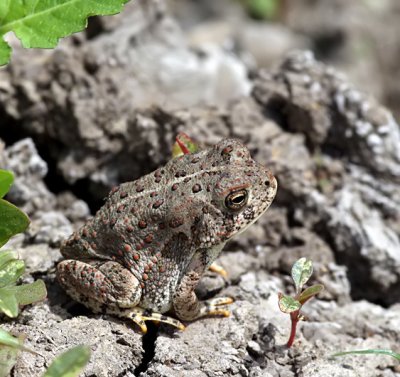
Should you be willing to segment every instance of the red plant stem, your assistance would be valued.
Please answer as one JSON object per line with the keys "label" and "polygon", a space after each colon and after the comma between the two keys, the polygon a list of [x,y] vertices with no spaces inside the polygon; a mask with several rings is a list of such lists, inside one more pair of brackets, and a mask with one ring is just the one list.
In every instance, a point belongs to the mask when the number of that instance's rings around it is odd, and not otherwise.
{"label": "red plant stem", "polygon": [[[183,142],[179,139],[180,135],[179,134],[176,138],[176,141],[184,154],[190,154],[190,151]],[[182,135],[189,139],[189,137],[185,134],[181,133],[184,134]]]}
{"label": "red plant stem", "polygon": [[299,318],[299,310],[298,310],[291,313],[290,312],[291,324],[291,329],[290,336],[287,343],[287,347],[290,348],[293,344],[295,338],[297,325],[299,321],[298,316]]}

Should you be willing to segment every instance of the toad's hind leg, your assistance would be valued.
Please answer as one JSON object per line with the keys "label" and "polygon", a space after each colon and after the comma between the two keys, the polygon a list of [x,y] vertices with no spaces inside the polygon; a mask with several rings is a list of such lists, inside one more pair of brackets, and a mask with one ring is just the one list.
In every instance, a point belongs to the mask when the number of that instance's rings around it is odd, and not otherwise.
{"label": "toad's hind leg", "polygon": [[[131,272],[120,264],[115,262],[109,261],[87,260],[89,261],[64,260],[57,265],[57,277],[61,285],[72,298],[95,312],[104,312],[120,316],[124,316],[126,309],[136,307],[140,300],[142,292],[139,281]],[[143,325],[137,317],[129,316],[142,328]]]}
{"label": "toad's hind leg", "polygon": [[137,307],[141,297],[142,290],[139,282],[131,272],[118,263],[110,261],[105,262],[93,260],[87,261],[66,260],[59,263],[57,267],[57,276],[60,283],[69,295],[75,300],[81,303],[95,312],[104,312],[133,320],[140,328],[144,334],[148,330],[144,321],[149,320],[167,323],[181,330],[184,330],[184,325],[177,320],[167,316]]}

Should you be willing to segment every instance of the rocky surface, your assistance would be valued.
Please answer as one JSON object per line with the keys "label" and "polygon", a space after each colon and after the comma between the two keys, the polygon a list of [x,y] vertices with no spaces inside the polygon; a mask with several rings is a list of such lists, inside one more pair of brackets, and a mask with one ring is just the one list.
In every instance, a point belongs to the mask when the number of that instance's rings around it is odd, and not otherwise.
{"label": "rocky surface", "polygon": [[[8,247],[16,248],[28,267],[23,281],[44,278],[49,292],[46,302],[24,308],[17,320],[7,320],[3,326],[10,331],[26,334],[26,345],[41,355],[23,353],[14,369],[13,376],[39,376],[57,354],[76,344],[89,344],[93,354],[83,376],[208,376],[350,376],[400,376],[399,363],[386,356],[351,356],[334,360],[329,356],[340,350],[375,348],[398,349],[400,308],[400,128],[389,110],[358,89],[333,67],[319,62],[310,51],[271,51],[250,47],[252,31],[263,26],[251,21],[239,44],[229,25],[239,19],[246,25],[241,8],[234,6],[215,24],[200,25],[208,16],[222,14],[215,2],[204,1],[202,13],[192,13],[192,3],[176,13],[179,20],[187,12],[186,22],[199,24],[197,31],[182,22],[183,32],[162,1],[152,0],[145,5],[133,1],[121,16],[92,20],[87,32],[65,41],[57,51],[18,51],[12,64],[0,73],[0,115],[4,123],[0,126],[0,164],[16,173],[16,181],[7,198],[28,213],[32,221],[29,231],[10,240]],[[149,326],[149,332],[143,337],[129,321],[95,315],[69,299],[55,281],[54,268],[60,259],[59,244],[99,206],[108,189],[116,183],[137,178],[169,160],[175,134],[184,131],[204,145],[210,145],[227,136],[240,138],[250,149],[255,159],[270,167],[279,181],[278,196],[268,213],[243,234],[229,243],[218,261],[229,272],[226,279],[209,272],[198,287],[198,296],[231,295],[235,300],[230,318],[206,319],[190,324],[183,334],[165,326]],[[292,264],[303,255],[314,261],[313,283],[323,283],[326,289],[303,309],[308,319],[299,326],[298,337],[292,349],[285,348],[290,325],[287,316],[278,311],[277,293],[294,291],[289,277]],[[275,28],[287,49],[297,46],[313,46],[310,36],[346,27],[331,23],[311,29],[292,18],[290,6],[286,22],[301,26],[304,36]]]}

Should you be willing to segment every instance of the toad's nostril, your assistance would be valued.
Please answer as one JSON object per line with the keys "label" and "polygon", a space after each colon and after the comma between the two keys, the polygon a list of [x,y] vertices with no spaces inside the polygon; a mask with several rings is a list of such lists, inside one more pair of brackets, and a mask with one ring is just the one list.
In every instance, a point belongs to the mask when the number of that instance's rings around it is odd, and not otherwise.
{"label": "toad's nostril", "polygon": [[271,181],[267,180],[263,183],[268,187],[270,186],[270,182]]}

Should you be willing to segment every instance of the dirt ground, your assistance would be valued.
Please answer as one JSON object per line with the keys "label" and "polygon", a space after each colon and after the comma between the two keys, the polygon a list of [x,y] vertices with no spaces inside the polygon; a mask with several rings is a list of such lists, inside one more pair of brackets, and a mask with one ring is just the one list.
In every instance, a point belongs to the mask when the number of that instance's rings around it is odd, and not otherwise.
{"label": "dirt ground", "polygon": [[[12,372],[13,377],[40,376],[55,356],[76,344],[89,344],[93,354],[83,376],[212,377],[216,376],[269,377],[353,377],[400,376],[400,363],[387,356],[367,355],[333,359],[329,356],[338,351],[377,348],[400,350],[400,128],[394,117],[399,111],[400,4],[397,0],[376,2],[364,0],[284,1],[275,20],[261,22],[249,18],[239,1],[139,0],[129,3],[119,16],[92,19],[87,31],[63,40],[55,51],[17,49],[10,65],[0,71],[0,166],[14,171],[17,179],[7,198],[30,215],[32,222],[27,232],[12,239],[8,245],[16,249],[27,264],[26,283],[41,277],[46,283],[49,297],[44,302],[24,308],[16,320],[4,320],[4,329],[26,334],[26,345],[39,354],[23,353]],[[239,138],[248,146],[255,160],[269,167],[279,182],[278,194],[271,208],[258,222],[226,246],[218,261],[228,272],[227,279],[208,271],[197,290],[200,297],[229,296],[235,298],[230,318],[210,318],[191,323],[183,333],[166,326],[151,325],[144,337],[131,322],[104,315],[96,315],[70,299],[55,280],[55,266],[60,259],[59,244],[99,208],[111,186],[138,178],[168,161],[176,134],[182,130],[206,147],[226,137]],[[278,292],[294,293],[289,274],[293,262],[304,256],[315,262],[312,283],[323,283],[325,290],[303,308],[308,320],[301,323],[294,346],[288,350],[285,346],[290,327],[289,317],[278,310]]]}

